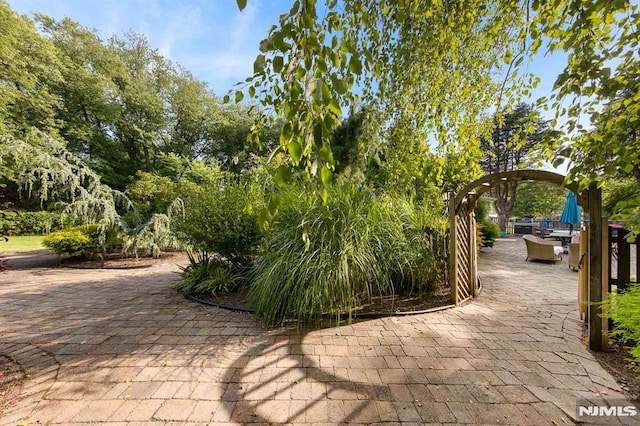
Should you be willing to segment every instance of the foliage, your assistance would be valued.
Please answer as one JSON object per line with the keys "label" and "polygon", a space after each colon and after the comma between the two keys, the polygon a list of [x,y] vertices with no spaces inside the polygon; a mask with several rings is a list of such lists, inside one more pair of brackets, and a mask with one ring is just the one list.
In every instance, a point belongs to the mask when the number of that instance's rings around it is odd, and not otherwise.
{"label": "foliage", "polygon": [[[628,0],[580,2],[448,2],[372,0],[350,1],[324,0],[324,13],[318,14],[319,0],[296,1],[260,45],[261,51],[254,64],[254,74],[234,93],[236,101],[242,100],[246,93],[287,120],[279,142],[294,166],[300,163],[326,187],[335,161],[326,143],[344,110],[361,101],[380,112],[379,127],[383,133],[399,124],[408,131],[402,136],[401,148],[412,147],[416,140],[423,144],[428,138],[415,136],[431,132],[442,147],[471,158],[477,155],[477,137],[491,128],[491,122],[481,120],[488,106],[502,113],[502,103],[514,104],[520,95],[528,96],[538,80],[526,73],[527,61],[544,49],[551,53],[559,51],[567,52],[567,66],[557,78],[551,100],[540,99],[539,106],[557,111],[552,127],[563,117],[567,138],[557,131],[548,136],[541,151],[546,158],[557,157],[556,165],[567,158],[572,160],[569,181],[578,178],[582,188],[615,172],[631,173],[637,168],[638,78],[640,61],[637,55],[640,34],[638,5]],[[593,117],[599,124],[598,130],[590,133],[578,120],[585,115]],[[577,133],[585,135],[560,149],[561,143]],[[625,207],[628,212],[640,211],[640,199]],[[497,207],[504,220],[510,205]],[[635,212],[628,219],[640,222],[640,215]],[[495,84],[494,76],[502,79],[501,84]]]}
{"label": "foliage", "polygon": [[13,235],[24,235],[45,234],[62,229],[66,225],[70,225],[71,219],[60,213],[44,211],[34,211],[36,212],[13,210],[4,210],[0,216],[0,235],[12,236]]}
{"label": "foliage", "polygon": [[477,223],[480,229],[480,235],[481,239],[480,243],[481,247],[493,247],[494,242],[496,238],[500,235],[500,230],[497,224],[489,220],[485,220]]}
{"label": "foliage", "polygon": [[390,201],[403,226],[404,238],[407,245],[403,254],[402,263],[408,266],[403,266],[401,276],[396,272],[393,277],[394,283],[394,290],[413,293],[428,293],[447,281],[448,263],[448,226],[447,217],[443,216],[439,198],[430,200],[424,199],[418,201],[406,196],[391,196]]}
{"label": "foliage", "polygon": [[514,207],[513,215],[517,216],[527,216],[547,218],[560,216],[566,199],[566,189],[560,186],[543,182],[536,183],[523,183],[518,186],[517,197]]}
{"label": "foliage", "polygon": [[59,106],[59,101],[50,88],[61,78],[59,70],[57,53],[51,43],[39,34],[34,24],[28,18],[15,14],[6,2],[2,0],[0,4],[0,50],[3,64],[0,71],[0,135],[7,134],[22,138],[31,126],[56,135],[58,124],[55,118],[55,111]]}
{"label": "foliage", "polygon": [[[555,165],[570,161],[568,181],[577,180],[581,189],[594,182],[598,183],[623,176],[634,176],[640,185],[639,151],[638,142],[640,109],[638,86],[640,82],[640,59],[637,54],[640,37],[640,15],[637,2],[597,0],[584,5],[578,2],[569,4],[541,2],[537,5],[539,17],[534,18],[533,26],[543,36],[552,36],[549,46],[552,50],[562,50],[569,53],[566,69],[557,78],[551,108],[557,111],[557,119],[562,114],[568,134],[572,136],[570,140],[549,140],[546,149],[551,154],[555,149]],[[620,217],[628,228],[640,232],[640,197],[635,197],[623,205]],[[590,117],[593,129],[581,120],[585,116]]]}
{"label": "foliage", "polygon": [[[224,106],[206,84],[178,65],[171,62],[152,47],[144,36],[133,33],[103,41],[97,33],[67,18],[58,20],[36,13],[33,20],[17,14],[2,0],[0,4],[0,46],[3,62],[0,72],[0,135],[9,135],[27,142],[27,136],[35,127],[50,138],[60,141],[69,152],[78,157],[101,177],[101,181],[115,189],[124,190],[138,172],[160,172],[162,158],[172,154],[189,159],[217,159],[223,168],[239,172],[251,161],[245,137],[251,132],[254,112],[247,106]],[[270,152],[277,144],[281,124],[275,122],[259,132],[264,147],[260,154]],[[0,170],[0,175],[6,175],[10,170]],[[150,213],[144,211],[143,216],[150,217]]]}
{"label": "foliage", "polygon": [[131,226],[125,224],[121,227],[122,239],[122,254],[126,256],[135,256],[136,258],[140,255],[151,256],[157,258],[164,251],[175,250],[179,250],[183,248],[183,244],[176,234],[173,228],[176,219],[184,216],[184,203],[180,198],[176,198],[168,207],[165,213],[154,213],[149,220],[139,221],[139,217],[134,216]]}
{"label": "foliage", "polygon": [[345,313],[351,314],[359,302],[377,294],[386,295],[401,290],[430,291],[436,284],[434,277],[442,271],[434,247],[443,241],[435,239],[436,232],[426,233],[438,219],[427,209],[423,211],[415,209],[411,202],[382,195],[376,195],[368,188],[345,184],[333,186],[326,205],[317,200],[309,204],[302,188],[290,187],[280,195],[280,210],[265,236],[265,241],[254,263],[250,296],[256,306],[256,313],[265,324],[278,324],[288,318],[296,318],[302,321],[314,321],[325,313],[336,318]]}
{"label": "foliage", "polygon": [[227,293],[235,289],[242,281],[242,276],[229,270],[227,262],[223,261],[216,257],[206,252],[199,252],[195,254],[188,251],[189,265],[185,267],[180,267],[182,271],[180,281],[175,285],[174,289],[184,295],[200,296],[207,295],[214,295],[222,293]]}
{"label": "foliage", "polygon": [[499,227],[493,222],[487,218],[488,211],[489,209],[488,202],[484,197],[480,197],[477,202],[474,212],[477,225],[477,238],[479,247],[492,247],[495,240],[500,234]]}
{"label": "foliage", "polygon": [[[540,114],[530,105],[519,102],[511,112],[494,116],[495,127],[493,131],[491,139],[482,139],[480,146],[485,155],[480,164],[485,174],[491,174],[516,170],[526,165],[540,145],[545,135],[549,130],[548,123],[540,119]],[[495,199],[494,203],[499,219],[501,231],[505,231],[508,220],[513,214],[517,197],[519,182],[511,181],[492,186],[489,193]]]}
{"label": "foliage", "polygon": [[160,250],[177,246],[177,241],[170,228],[171,212],[177,210],[173,204],[168,208],[169,214],[154,214],[149,221],[137,221],[128,225],[123,219],[121,212],[133,208],[126,195],[112,189],[101,182],[100,177],[80,160],[67,151],[54,141],[42,136],[39,147],[10,137],[0,138],[0,147],[6,148],[1,158],[4,164],[12,164],[13,174],[11,178],[30,193],[34,193],[43,201],[54,199],[58,201],[61,209],[75,220],[87,223],[98,223],[99,245],[104,250],[109,246],[108,239],[110,233],[124,232],[124,253],[137,255],[139,251],[157,256]]}
{"label": "foliage", "polygon": [[67,254],[76,255],[85,258],[93,258],[104,251],[104,248],[100,241],[100,231],[98,225],[83,225],[67,228],[54,232],[47,236],[42,240],[42,244],[59,255]]}
{"label": "foliage", "polygon": [[185,215],[176,221],[176,228],[183,240],[196,250],[204,252],[215,253],[233,263],[245,261],[253,254],[262,237],[258,228],[256,210],[250,207],[262,202],[263,194],[258,185],[230,175],[226,175],[218,180],[215,184],[201,187],[192,187],[189,193],[185,194]]}
{"label": "foliage", "polygon": [[610,217],[619,213],[629,201],[640,197],[640,186],[634,177],[621,177],[617,179],[610,179],[604,182],[603,190],[602,194],[603,198],[603,214]]}
{"label": "foliage", "polygon": [[634,347],[630,350],[631,359],[637,363],[640,363],[640,285],[635,284],[628,287],[626,291],[620,294],[611,293],[607,300],[603,302],[603,313],[614,321],[614,328],[611,333],[613,336],[617,337],[624,343],[630,344]]}
{"label": "foliage", "polygon": [[488,205],[489,201],[483,197],[479,197],[476,204],[474,211],[475,218],[477,222],[484,222],[486,219],[489,211],[489,207]]}
{"label": "foliage", "polygon": [[169,178],[145,172],[138,172],[134,181],[127,188],[125,192],[142,218],[148,218],[154,213],[165,212],[177,196],[175,188],[175,183]]}
{"label": "foliage", "polygon": [[[476,158],[479,154],[477,137],[489,128],[483,117],[484,111],[495,101],[498,87],[492,80],[490,72],[500,66],[500,60],[510,43],[508,31],[494,31],[493,26],[509,24],[520,13],[516,7],[505,10],[478,2],[445,2],[347,1],[338,5],[337,0],[325,0],[325,13],[319,16],[315,1],[295,2],[289,13],[283,15],[261,44],[261,53],[254,63],[254,74],[232,95],[240,102],[247,93],[268,109],[260,117],[262,122],[269,122],[271,112],[286,120],[280,138],[280,148],[288,154],[291,168],[300,165],[322,185],[315,192],[324,199],[335,164],[330,142],[334,130],[340,123],[343,110],[354,109],[361,101],[377,112],[366,134],[368,139],[393,139],[400,150],[392,149],[388,153],[412,152],[414,146],[421,152],[433,139],[443,150],[442,157],[449,153]],[[421,167],[406,170],[408,175]]]}
{"label": "foliage", "polygon": [[102,183],[99,176],[79,159],[66,150],[60,143],[41,133],[36,133],[31,136],[33,144],[7,136],[0,136],[0,163],[11,166],[11,174],[4,177],[19,184],[26,192],[43,202],[54,199],[59,201],[64,212],[86,223],[99,223],[102,230],[116,227],[120,222],[118,205],[127,210],[131,205],[125,194],[114,190]]}

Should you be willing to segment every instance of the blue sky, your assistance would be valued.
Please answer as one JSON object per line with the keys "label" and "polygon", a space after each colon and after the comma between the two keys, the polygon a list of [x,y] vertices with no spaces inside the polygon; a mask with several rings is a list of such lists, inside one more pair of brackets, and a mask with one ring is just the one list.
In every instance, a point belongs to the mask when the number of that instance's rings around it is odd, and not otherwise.
{"label": "blue sky", "polygon": [[243,80],[252,73],[254,60],[258,52],[259,41],[266,37],[269,27],[277,22],[280,15],[288,11],[292,4],[292,0],[250,0],[244,12],[239,11],[235,0],[100,0],[8,0],[11,7],[19,13],[30,15],[35,11],[58,19],[67,16],[84,26],[96,30],[103,40],[113,35],[121,35],[128,31],[146,34],[152,47],[157,48],[164,56],[188,69],[198,78],[207,82],[217,95],[223,95],[237,82]]}
{"label": "blue sky", "polygon": [[[28,14],[39,12],[58,19],[67,16],[85,26],[96,30],[103,39],[130,31],[145,34],[153,47],[158,49],[164,56],[188,69],[198,78],[207,82],[217,95],[224,95],[235,84],[252,74],[254,60],[258,52],[258,44],[267,34],[269,27],[277,22],[280,15],[288,11],[294,0],[249,0],[246,9],[240,13],[235,0],[34,0],[8,0],[11,7],[19,13]],[[556,76],[561,70],[566,59],[564,55],[545,57],[541,55],[529,66],[529,70],[541,77],[542,81],[530,101],[542,96],[549,96]],[[552,113],[545,113],[547,117],[551,118]]]}

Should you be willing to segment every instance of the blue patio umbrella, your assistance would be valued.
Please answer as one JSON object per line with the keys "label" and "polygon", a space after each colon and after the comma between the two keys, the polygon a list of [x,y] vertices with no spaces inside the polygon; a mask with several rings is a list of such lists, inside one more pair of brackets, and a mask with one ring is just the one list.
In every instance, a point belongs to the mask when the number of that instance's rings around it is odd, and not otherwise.
{"label": "blue patio umbrella", "polygon": [[571,234],[574,226],[580,225],[581,214],[580,207],[578,206],[576,194],[570,190],[567,195],[565,205],[562,213],[560,218],[560,222],[569,225],[570,229]]}

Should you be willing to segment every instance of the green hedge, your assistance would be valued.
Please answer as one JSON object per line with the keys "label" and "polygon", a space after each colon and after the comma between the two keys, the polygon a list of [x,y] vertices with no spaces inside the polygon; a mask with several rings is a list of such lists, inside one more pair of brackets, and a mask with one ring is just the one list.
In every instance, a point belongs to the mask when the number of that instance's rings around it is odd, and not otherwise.
{"label": "green hedge", "polygon": [[62,229],[67,226],[74,222],[67,216],[60,213],[43,211],[17,211],[7,210],[0,213],[0,235],[10,236],[29,235],[45,234]]}

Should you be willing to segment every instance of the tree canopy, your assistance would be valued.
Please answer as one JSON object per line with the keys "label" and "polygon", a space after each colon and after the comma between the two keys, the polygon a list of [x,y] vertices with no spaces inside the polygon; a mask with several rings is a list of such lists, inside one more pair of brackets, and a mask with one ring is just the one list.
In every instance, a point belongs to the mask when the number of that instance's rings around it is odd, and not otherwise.
{"label": "tree canopy", "polygon": [[[540,52],[566,51],[568,59],[565,69],[557,78],[553,95],[542,103],[553,109],[566,123],[567,136],[577,141],[574,145],[553,139],[546,141],[544,153],[559,164],[564,160],[599,152],[598,139],[611,140],[612,155],[607,168],[601,174],[576,161],[571,163],[570,179],[577,178],[584,188],[593,180],[599,181],[614,168],[627,171],[629,160],[620,156],[620,132],[637,125],[637,110],[619,97],[627,89],[631,95],[627,102],[637,104],[638,44],[640,18],[637,5],[625,0],[567,1],[465,1],[325,0],[297,0],[261,44],[261,53],[254,63],[254,73],[233,95],[238,102],[248,94],[285,121],[279,147],[288,154],[292,167],[302,163],[310,176],[317,177],[324,187],[330,184],[335,161],[329,148],[330,137],[343,112],[362,102],[376,106],[378,126],[372,131],[400,138],[400,146],[411,147],[419,139],[435,142],[439,150],[470,158],[478,158],[478,137],[490,129],[483,117],[491,108],[501,113],[522,95],[529,95],[537,80],[525,72],[527,61]],[[616,111],[616,124],[608,124],[592,134],[578,121],[583,114],[595,114],[603,104]],[[243,0],[237,2],[241,10],[247,2]]]}
{"label": "tree canopy", "polygon": [[[540,114],[530,105],[523,103],[518,103],[512,112],[494,116],[495,125],[490,139],[482,139],[480,146],[483,156],[479,163],[483,171],[488,174],[511,171],[527,166],[541,145],[542,141],[549,132],[548,123],[540,118]],[[512,216],[517,200],[519,182],[515,181],[510,181],[491,186],[490,195],[495,199],[494,203],[499,219],[499,225],[502,231],[506,231],[507,220]]]}
{"label": "tree canopy", "polygon": [[[3,94],[0,104],[0,134],[27,140],[34,129],[56,140],[100,175],[102,182],[122,191],[132,182],[138,172],[158,173],[167,155],[174,154],[187,159],[217,159],[223,167],[237,171],[244,165],[247,135],[251,132],[253,122],[249,105],[226,105],[208,88],[206,83],[195,78],[190,72],[166,59],[141,34],[129,33],[103,40],[93,31],[68,18],[58,20],[36,13],[33,20],[15,13],[4,0],[0,0],[0,88]],[[261,129],[261,136],[267,150],[278,141],[278,122],[274,126]]]}

